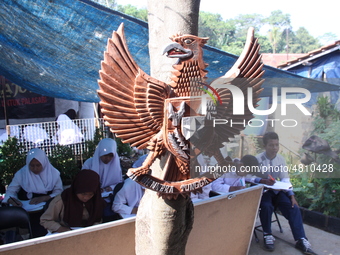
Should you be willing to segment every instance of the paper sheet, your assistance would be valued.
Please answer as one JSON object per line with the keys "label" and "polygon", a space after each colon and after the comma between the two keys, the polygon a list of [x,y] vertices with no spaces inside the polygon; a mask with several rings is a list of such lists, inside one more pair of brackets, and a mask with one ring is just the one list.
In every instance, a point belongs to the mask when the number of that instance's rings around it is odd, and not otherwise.
{"label": "paper sheet", "polygon": [[111,194],[113,194],[113,191],[103,191],[101,194],[102,198],[110,197],[108,196]]}
{"label": "paper sheet", "polygon": [[26,201],[20,200],[21,204],[22,202],[22,207],[27,211],[29,212],[34,211],[42,210],[44,206],[46,203],[47,202],[42,202],[38,204],[29,204],[30,200],[24,200]]}
{"label": "paper sheet", "polygon": [[276,181],[273,186],[268,185],[264,185],[265,187],[269,189],[280,190],[287,190],[292,189],[292,187],[291,183],[284,182],[278,181]]}
{"label": "paper sheet", "polygon": [[119,215],[124,219],[134,217],[137,215],[135,214],[124,214],[120,213]]}

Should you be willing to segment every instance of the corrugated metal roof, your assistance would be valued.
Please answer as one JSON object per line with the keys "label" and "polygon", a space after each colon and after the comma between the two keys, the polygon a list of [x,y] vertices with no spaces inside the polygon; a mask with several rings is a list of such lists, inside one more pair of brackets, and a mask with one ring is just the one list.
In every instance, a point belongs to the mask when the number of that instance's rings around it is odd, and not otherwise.
{"label": "corrugated metal roof", "polygon": [[319,48],[297,57],[297,58],[288,61],[284,63],[277,66],[279,68],[285,70],[295,67],[298,65],[308,65],[308,62],[312,60],[316,59],[329,53],[340,49],[340,40],[335,41],[335,42],[325,46]]}
{"label": "corrugated metal roof", "polygon": [[285,63],[288,61],[295,59],[304,55],[306,54],[278,54],[266,53],[262,53],[262,60],[265,65],[270,65],[268,66],[276,67]]}

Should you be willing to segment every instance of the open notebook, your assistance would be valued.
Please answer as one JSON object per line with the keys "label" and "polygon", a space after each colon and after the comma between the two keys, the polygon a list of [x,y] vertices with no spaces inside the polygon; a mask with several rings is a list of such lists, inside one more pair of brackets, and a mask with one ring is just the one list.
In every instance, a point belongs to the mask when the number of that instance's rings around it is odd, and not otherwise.
{"label": "open notebook", "polygon": [[292,184],[290,183],[278,181],[276,181],[273,186],[268,185],[264,185],[265,187],[269,189],[280,190],[287,190],[292,189]]}
{"label": "open notebook", "polygon": [[42,210],[44,206],[46,203],[47,202],[42,202],[38,204],[29,204],[30,200],[24,200],[26,201],[20,200],[21,204],[22,202],[22,207],[27,211],[29,212],[34,211]]}

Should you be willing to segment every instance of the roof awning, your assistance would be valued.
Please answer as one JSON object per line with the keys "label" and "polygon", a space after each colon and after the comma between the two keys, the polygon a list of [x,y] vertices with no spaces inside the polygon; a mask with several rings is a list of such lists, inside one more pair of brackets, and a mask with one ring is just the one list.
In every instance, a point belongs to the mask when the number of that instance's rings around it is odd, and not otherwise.
{"label": "roof awning", "polygon": [[[86,0],[56,0],[52,1],[44,0],[27,1],[21,0],[3,0],[0,10],[0,74],[20,86],[29,90],[43,95],[79,101],[98,102],[99,98],[97,94],[99,74],[100,63],[103,58],[103,52],[106,48],[107,38],[111,37],[112,31],[117,29],[123,21],[125,25],[125,32],[131,54],[144,71],[149,73],[148,33],[147,23]],[[263,85],[264,89],[262,96],[271,96],[271,87],[303,87],[312,92],[339,90],[339,86],[301,77],[269,66],[265,66],[266,71],[264,76],[267,80]],[[230,54],[209,46],[205,46],[204,59],[209,64],[207,77],[216,78],[224,74],[236,62],[237,56]]]}

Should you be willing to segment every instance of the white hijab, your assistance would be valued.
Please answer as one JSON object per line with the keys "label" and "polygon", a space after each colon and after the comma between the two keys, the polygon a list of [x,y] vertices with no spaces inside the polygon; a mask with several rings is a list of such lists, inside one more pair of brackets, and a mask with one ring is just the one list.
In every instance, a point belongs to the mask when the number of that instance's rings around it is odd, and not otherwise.
{"label": "white hijab", "polygon": [[[122,178],[122,172],[120,163],[120,159],[117,152],[117,146],[116,141],[110,138],[103,138],[98,144],[93,157],[86,161],[82,168],[83,169],[90,169],[98,173],[100,177],[101,184],[101,188],[103,188],[120,183],[123,179]],[[108,164],[104,164],[100,158],[101,156],[109,154],[109,153],[113,153],[114,157]]]}
{"label": "white hijab", "polygon": [[[22,188],[27,192],[27,196],[30,200],[32,197],[32,193],[45,194],[53,190],[56,184],[60,178],[60,173],[57,169],[53,167],[49,161],[47,156],[44,151],[38,148],[34,148],[29,151],[26,158],[26,165],[20,169],[22,176]],[[43,169],[39,174],[34,174],[29,168],[29,164],[34,158],[39,161],[42,165]]]}
{"label": "white hijab", "polygon": [[58,132],[57,132],[59,144],[64,145],[83,142],[82,141],[83,135],[80,130],[78,126],[75,124],[73,122],[68,116],[64,114],[60,114],[57,119],[57,122],[59,126]]}
{"label": "white hijab", "polygon": [[131,207],[138,207],[141,199],[144,194],[144,187],[139,184],[133,180],[129,178],[128,178],[123,182],[125,182],[123,188],[129,192],[124,193],[126,194],[127,205]]}

